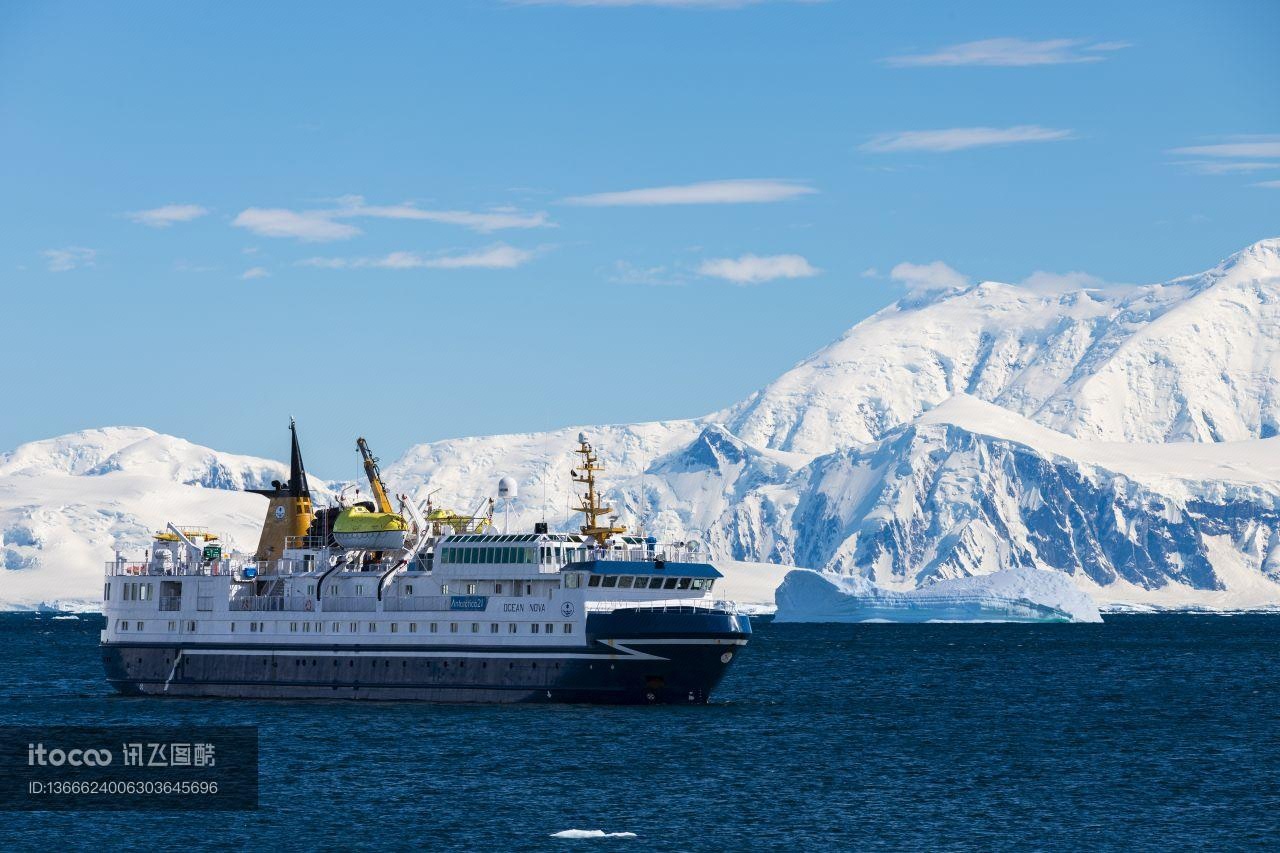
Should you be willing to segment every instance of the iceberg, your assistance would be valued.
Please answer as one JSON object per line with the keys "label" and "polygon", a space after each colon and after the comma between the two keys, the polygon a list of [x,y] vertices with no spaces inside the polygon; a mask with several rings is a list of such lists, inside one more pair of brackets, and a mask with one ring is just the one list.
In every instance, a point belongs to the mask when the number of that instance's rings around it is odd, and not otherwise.
{"label": "iceberg", "polygon": [[1002,570],[989,574],[937,581],[913,590],[897,591],[879,587],[865,577],[796,569],[788,573],[775,593],[777,608],[775,621],[782,622],[1102,622],[1100,612],[1090,596],[1075,585],[1071,578],[1059,572],[1035,569]]}

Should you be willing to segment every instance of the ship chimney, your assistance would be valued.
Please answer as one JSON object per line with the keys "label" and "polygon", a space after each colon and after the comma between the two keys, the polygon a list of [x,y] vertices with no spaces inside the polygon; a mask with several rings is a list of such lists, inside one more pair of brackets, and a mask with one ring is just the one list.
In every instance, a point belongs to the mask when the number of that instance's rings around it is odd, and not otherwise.
{"label": "ship chimney", "polygon": [[267,497],[269,502],[255,558],[258,562],[278,559],[282,556],[288,537],[306,536],[314,516],[308,482],[302,458],[294,419],[290,417],[291,445],[290,477],[288,482],[281,484],[274,480],[270,489],[251,489],[247,491]]}

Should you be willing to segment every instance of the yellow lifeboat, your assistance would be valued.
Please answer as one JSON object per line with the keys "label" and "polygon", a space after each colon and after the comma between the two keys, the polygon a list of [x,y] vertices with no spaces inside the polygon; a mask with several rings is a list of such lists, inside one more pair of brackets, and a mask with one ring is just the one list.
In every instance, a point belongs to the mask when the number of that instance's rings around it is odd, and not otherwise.
{"label": "yellow lifeboat", "polygon": [[351,550],[391,551],[403,548],[409,525],[403,516],[397,513],[374,511],[360,504],[342,510],[334,521],[333,538],[341,547]]}

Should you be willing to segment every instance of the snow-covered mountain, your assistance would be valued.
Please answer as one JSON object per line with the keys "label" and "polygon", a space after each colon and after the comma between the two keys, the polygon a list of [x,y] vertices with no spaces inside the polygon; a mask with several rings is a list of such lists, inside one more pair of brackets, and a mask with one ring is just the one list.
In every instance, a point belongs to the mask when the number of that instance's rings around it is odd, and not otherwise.
{"label": "snow-covered mountain", "polygon": [[[208,527],[249,548],[256,544],[264,506],[263,498],[240,491],[289,478],[288,466],[279,462],[219,452],[144,428],[120,427],[89,430],[23,445],[0,456],[0,606],[13,608],[76,607],[96,601],[101,589],[103,567],[117,548],[139,555],[153,532],[170,521]],[[313,488],[325,486],[313,480]]]}
{"label": "snow-covered mountain", "polygon": [[1257,243],[1203,273],[1161,284],[1125,288],[1041,293],[1019,286],[990,282],[896,303],[855,326],[838,341],[812,355],[747,400],[715,416],[731,431],[752,445],[815,454],[877,439],[959,392],[975,396],[1071,435],[1114,441],[1229,441],[1277,434],[1280,412],[1276,375],[1280,357],[1280,238]]}
{"label": "snow-covered mountain", "polygon": [[[1280,354],[1280,240],[1266,240],[1237,253],[1207,272],[1161,284],[1052,292],[991,282],[906,298],[878,312],[741,403],[703,418],[647,424],[568,428],[546,433],[465,438],[419,445],[385,470],[393,489],[466,509],[477,507],[504,474],[518,478],[522,491],[512,510],[512,525],[546,518],[562,528],[572,526],[570,469],[577,432],[586,430],[602,456],[618,513],[658,535],[700,538],[719,559],[787,564],[854,574],[899,592],[943,580],[1031,567],[1066,573],[1102,603],[1229,608],[1280,605],[1280,438],[1276,370]],[[223,454],[145,430],[117,427],[35,442],[0,457],[0,533],[4,538],[0,601],[10,604],[95,596],[101,564],[115,545],[133,542],[170,518],[219,526],[251,546],[260,520],[261,499],[228,490],[284,476],[284,465]]]}

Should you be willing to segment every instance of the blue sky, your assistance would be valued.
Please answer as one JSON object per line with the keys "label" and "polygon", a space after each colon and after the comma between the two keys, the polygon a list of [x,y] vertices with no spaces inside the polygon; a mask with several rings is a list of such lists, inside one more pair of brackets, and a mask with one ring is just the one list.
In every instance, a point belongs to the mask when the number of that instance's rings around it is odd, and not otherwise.
{"label": "blue sky", "polygon": [[421,441],[460,435],[697,416],[733,403],[898,296],[913,275],[1020,281],[1039,271],[1139,283],[1197,271],[1257,239],[1280,235],[1280,5],[1272,2],[1162,3],[683,2],[445,3],[11,3],[0,6],[0,269],[5,270],[1,447],[95,425],[139,424],[235,452],[282,456],[287,415],[300,419],[311,467],[330,476],[350,474],[353,437],[364,433],[386,459]]}

